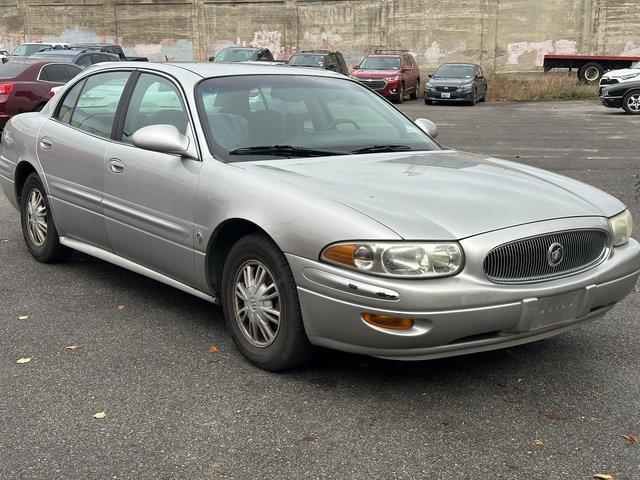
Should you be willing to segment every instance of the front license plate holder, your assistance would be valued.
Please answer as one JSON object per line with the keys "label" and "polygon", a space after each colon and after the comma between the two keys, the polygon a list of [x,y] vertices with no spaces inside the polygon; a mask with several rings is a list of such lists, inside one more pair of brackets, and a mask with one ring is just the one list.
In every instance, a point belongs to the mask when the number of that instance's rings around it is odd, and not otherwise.
{"label": "front license plate holder", "polygon": [[450,98],[451,94],[448,92],[442,92],[441,94],[441,98],[446,98],[446,99]]}
{"label": "front license plate holder", "polygon": [[581,298],[581,291],[575,291],[565,294],[540,298],[535,303],[532,321],[531,322],[531,330],[542,328],[569,320],[577,318],[578,314],[578,310]]}

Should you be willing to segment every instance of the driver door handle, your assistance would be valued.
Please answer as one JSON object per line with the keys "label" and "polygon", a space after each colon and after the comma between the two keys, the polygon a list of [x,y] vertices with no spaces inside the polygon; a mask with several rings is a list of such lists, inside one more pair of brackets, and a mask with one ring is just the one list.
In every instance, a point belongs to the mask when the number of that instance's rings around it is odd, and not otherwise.
{"label": "driver door handle", "polygon": [[115,174],[119,174],[123,172],[125,168],[125,166],[123,162],[118,159],[114,158],[111,158],[108,163],[108,170]]}

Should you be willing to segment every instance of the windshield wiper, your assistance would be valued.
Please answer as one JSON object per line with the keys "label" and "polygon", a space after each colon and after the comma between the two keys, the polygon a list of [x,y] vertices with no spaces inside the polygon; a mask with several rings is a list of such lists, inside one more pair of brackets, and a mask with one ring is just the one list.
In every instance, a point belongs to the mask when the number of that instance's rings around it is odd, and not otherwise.
{"label": "windshield wiper", "polygon": [[296,157],[314,157],[338,155],[343,155],[344,153],[332,151],[313,149],[288,145],[267,145],[263,146],[257,146],[241,148],[229,151],[229,155],[267,155],[284,156],[289,158]]}
{"label": "windshield wiper", "polygon": [[385,152],[408,151],[413,149],[409,146],[397,144],[389,144],[385,145],[374,145],[354,150],[349,153],[353,154],[376,153],[381,152]]}

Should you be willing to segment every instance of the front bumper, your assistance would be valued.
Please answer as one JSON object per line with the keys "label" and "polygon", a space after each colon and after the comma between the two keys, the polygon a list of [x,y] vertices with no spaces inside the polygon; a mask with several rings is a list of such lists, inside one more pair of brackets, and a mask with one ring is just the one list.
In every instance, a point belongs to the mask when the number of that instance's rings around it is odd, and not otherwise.
{"label": "front bumper", "polygon": [[602,102],[604,106],[611,108],[622,108],[622,97],[600,97],[601,101]]}
{"label": "front bumper", "polygon": [[[433,90],[425,90],[424,96],[425,100],[435,101],[450,102],[468,102],[473,100],[473,90],[469,91],[459,91],[459,90],[447,92],[440,92]],[[443,98],[442,95],[444,93],[449,93],[450,97],[448,98]]]}
{"label": "front bumper", "polygon": [[[640,246],[635,240],[614,249],[606,260],[595,268],[579,274],[541,283],[520,285],[498,285],[487,280],[482,271],[482,260],[491,247],[512,239],[571,228],[603,227],[606,220],[594,217],[586,219],[559,220],[515,227],[462,240],[467,262],[462,272],[456,276],[429,280],[399,280],[364,275],[292,255],[287,256],[296,280],[305,327],[310,342],[316,345],[356,353],[403,360],[416,360],[458,355],[518,345],[559,334],[587,321],[602,317],[612,306],[632,291],[640,274]],[[370,325],[362,320],[362,313],[394,314],[411,317],[416,324],[407,331],[388,330]],[[570,298],[557,308],[571,308],[571,315],[560,315],[557,321],[541,323],[536,314],[548,297]]]}
{"label": "front bumper", "polygon": [[[355,78],[361,83],[366,86],[370,88],[377,93],[387,98],[392,98],[398,96],[400,91],[400,80],[392,80],[390,81],[382,79],[364,79]],[[377,86],[379,83],[381,86]]]}

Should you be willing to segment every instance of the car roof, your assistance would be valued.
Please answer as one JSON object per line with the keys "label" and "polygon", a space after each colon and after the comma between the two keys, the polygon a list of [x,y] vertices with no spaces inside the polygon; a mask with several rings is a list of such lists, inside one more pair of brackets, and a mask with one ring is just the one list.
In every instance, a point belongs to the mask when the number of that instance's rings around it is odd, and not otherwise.
{"label": "car roof", "polygon": [[442,64],[439,66],[448,65],[457,65],[474,66],[478,66],[477,64],[469,62],[447,62]]}
{"label": "car roof", "polygon": [[39,52],[32,55],[33,58],[37,58],[43,56],[68,56],[73,57],[77,56],[80,52],[76,50],[68,49],[57,49],[55,50],[50,50]]}
{"label": "car roof", "polygon": [[371,54],[366,56],[369,57],[388,57],[397,58],[402,56],[404,54],[402,53],[378,53],[376,54]]}
{"label": "car roof", "polygon": [[234,50],[232,49],[239,50],[264,50],[267,48],[261,47],[248,47],[234,46],[230,46],[222,49],[223,50]]}
{"label": "car roof", "polygon": [[166,63],[121,61],[123,62],[108,62],[91,66],[91,72],[105,70],[126,68],[128,69],[155,70],[168,73],[179,78],[184,72],[189,72],[203,78],[208,78],[243,75],[272,75],[276,74],[287,75],[323,76],[345,79],[344,75],[329,70],[313,69],[292,66],[284,64],[275,66],[272,62],[238,63],[217,63],[213,62],[191,63]]}
{"label": "car roof", "polygon": [[293,55],[300,54],[307,54],[326,55],[336,53],[335,51],[323,50],[305,50],[300,52],[297,52]]}

